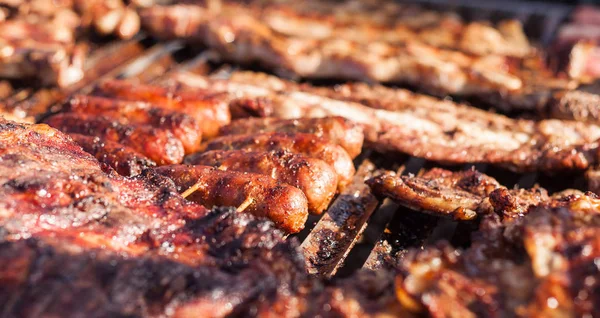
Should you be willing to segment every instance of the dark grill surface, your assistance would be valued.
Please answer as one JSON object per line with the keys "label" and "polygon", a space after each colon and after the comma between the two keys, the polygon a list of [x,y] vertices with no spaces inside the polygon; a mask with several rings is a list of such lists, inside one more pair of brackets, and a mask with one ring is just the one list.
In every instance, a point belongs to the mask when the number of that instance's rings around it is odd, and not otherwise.
{"label": "dark grill surface", "polygon": [[[398,155],[383,155],[368,151],[356,159],[357,174],[349,187],[337,197],[328,210],[320,217],[310,216],[305,230],[295,236],[302,241],[309,272],[329,278],[336,274],[343,276],[363,267],[372,269],[385,266],[387,255],[400,256],[409,248],[416,248],[445,238],[457,246],[468,246],[471,231],[476,228],[476,224],[458,222],[412,211],[387,200],[379,200],[372,195],[363,181],[381,169],[394,170],[401,174],[418,174],[425,170],[439,165],[421,159]],[[9,93],[0,96],[5,107],[16,115],[23,117],[25,113],[35,116],[29,120],[39,120],[48,114],[47,110],[71,94],[88,92],[98,81],[111,77],[137,79],[144,82],[151,82],[169,71],[184,70],[200,73],[218,72],[225,78],[232,68],[223,66],[216,61],[214,53],[197,48],[190,48],[177,41],[157,43],[143,33],[128,41],[89,41],[92,50],[86,66],[85,79],[73,86],[62,90],[51,88],[34,89],[13,83],[16,87]],[[543,45],[548,44],[560,23],[566,19],[572,8],[568,5],[513,1],[454,1],[449,5],[440,0],[417,1],[435,9],[458,11],[465,19],[477,20],[481,19],[496,20],[510,17],[519,19],[525,24],[528,35]],[[497,168],[477,164],[476,169],[490,175],[506,186],[529,187],[538,184],[552,192],[568,188],[582,189],[584,184],[582,178],[513,173]],[[472,169],[470,165],[448,169]]]}

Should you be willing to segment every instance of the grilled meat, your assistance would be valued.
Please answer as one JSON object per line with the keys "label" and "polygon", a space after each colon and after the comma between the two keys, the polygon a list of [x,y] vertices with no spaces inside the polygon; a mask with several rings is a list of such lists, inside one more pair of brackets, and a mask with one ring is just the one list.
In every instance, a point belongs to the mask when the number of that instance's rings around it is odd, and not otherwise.
{"label": "grilled meat", "polygon": [[[0,305],[5,315],[22,317],[51,316],[181,316],[197,315],[219,317],[230,315],[275,315],[287,317],[326,315],[331,304],[339,315],[350,317],[354,313],[392,313],[398,303],[393,301],[388,288],[387,298],[379,300],[379,291],[368,288],[388,276],[368,277],[325,285],[306,274],[298,242],[293,238],[284,240],[284,233],[274,228],[273,223],[233,209],[220,208],[209,212],[201,206],[183,199],[176,191],[171,181],[148,170],[133,178],[124,178],[110,171],[104,172],[97,161],[60,132],[46,125],[27,125],[1,120],[0,125],[0,238]],[[348,289],[355,284],[365,291],[360,294]]]}
{"label": "grilled meat", "polygon": [[154,107],[150,104],[142,102],[135,102],[94,96],[80,95],[74,95],[64,107],[64,111],[85,114],[111,117],[119,120],[119,122],[125,125],[130,124],[139,124],[148,125],[161,130],[169,131],[182,142],[184,148],[186,153],[192,153],[199,149],[201,138],[201,129],[199,123],[193,118],[185,113]]}
{"label": "grilled meat", "polygon": [[83,76],[83,67],[85,56],[85,50],[83,46],[73,44],[73,32],[70,28],[54,23],[29,23],[22,20],[0,22],[0,42],[5,50],[0,61],[0,76],[7,78],[26,79],[36,78],[46,85],[68,86],[80,80]]}
{"label": "grilled meat", "polygon": [[329,164],[335,171],[338,177],[338,189],[342,189],[351,182],[355,169],[352,160],[346,151],[339,146],[312,134],[298,133],[293,134],[277,133],[267,133],[225,136],[214,139],[206,144],[204,150],[237,150],[260,151],[277,151],[277,150],[301,154],[322,160]]}
{"label": "grilled meat", "polygon": [[284,183],[291,185],[303,191],[308,201],[309,212],[319,214],[323,212],[329,205],[336,191],[338,182],[336,172],[324,161],[299,154],[295,154],[284,151],[268,151],[270,152],[235,150],[226,151],[220,150],[215,150],[202,153],[198,153],[187,156],[184,160],[185,164],[212,166],[216,167],[220,170],[228,170],[264,174]]}
{"label": "grilled meat", "polygon": [[184,149],[181,141],[168,131],[153,128],[149,126],[128,124],[124,125],[117,120],[110,117],[87,114],[67,113],[60,113],[46,119],[45,123],[64,132],[100,137],[104,140],[123,144],[146,156],[160,165],[167,164],[179,163],[183,160],[184,154]]}
{"label": "grilled meat", "polygon": [[[363,126],[367,145],[382,151],[395,151],[440,162],[454,164],[483,162],[502,166],[517,171],[529,171],[584,170],[596,161],[597,140],[600,136],[600,129],[597,125],[561,120],[517,120],[446,100],[442,100],[401,89],[394,89],[376,85],[358,84],[346,84],[330,89],[298,84],[257,73],[233,73],[229,81],[249,88],[238,90],[238,95],[248,94],[249,99],[260,98],[262,104],[273,110],[266,115],[283,118],[341,116]],[[249,91],[263,92],[258,98]]]}
{"label": "grilled meat", "polygon": [[335,117],[286,119],[274,118],[255,118],[239,119],[220,129],[220,135],[247,134],[257,132],[278,132],[295,133],[297,132],[315,134],[343,147],[353,159],[359,155],[362,149],[364,136],[360,127],[340,116]]}
{"label": "grilled meat", "polygon": [[499,184],[496,180],[477,171],[472,170],[453,172],[438,168],[435,168],[418,177],[414,176],[397,176],[391,173],[386,173],[368,180],[367,183],[376,195],[389,197],[393,200],[412,209],[440,215],[452,216],[457,219],[466,220],[472,219],[478,216],[493,213],[501,214],[506,218],[516,218],[527,212],[530,207],[539,205],[550,200],[546,190],[537,187],[530,189],[515,189],[511,190]]}
{"label": "grilled meat", "polygon": [[233,206],[258,216],[268,217],[279,227],[290,233],[296,233],[304,227],[308,214],[307,198],[299,189],[279,182],[265,175],[232,171],[223,171],[209,166],[175,165],[158,167],[155,171],[172,179],[180,192],[194,190],[187,197],[191,200],[208,207],[219,206]]}
{"label": "grilled meat", "polygon": [[228,59],[241,63],[252,63],[257,61],[266,67],[308,78],[336,78],[385,82],[402,82],[442,93],[467,95],[501,91],[506,92],[517,91],[523,87],[523,83],[517,74],[510,73],[510,60],[502,56],[492,56],[480,57],[434,47],[415,40],[409,40],[395,44],[374,41],[364,44],[356,41],[337,38],[323,40],[289,37],[274,32],[267,25],[250,14],[241,10],[217,13],[194,5],[176,5],[165,7],[157,6],[142,11],[142,22],[151,33],[162,38],[181,38],[194,42],[199,42],[216,50]]}
{"label": "grilled meat", "polygon": [[122,176],[132,176],[139,175],[144,170],[156,165],[153,161],[130,148],[115,142],[109,141],[105,141],[98,137],[94,137],[77,134],[70,134],[70,137],[87,152],[91,154],[99,161],[109,166]]}
{"label": "grilled meat", "polygon": [[398,267],[399,273],[396,279],[396,293],[402,305],[417,312],[424,312],[436,317],[543,316],[594,316],[599,314],[596,304],[600,298],[597,278],[600,274],[597,264],[600,228],[600,219],[597,210],[598,198],[582,195],[571,195],[533,209],[527,215],[515,222],[504,223],[492,220],[483,223],[480,230],[475,233],[471,247],[462,251],[443,245],[413,251],[405,256]]}
{"label": "grilled meat", "polygon": [[102,82],[96,89],[95,94],[97,95],[132,101],[147,102],[156,107],[183,112],[195,118],[201,125],[202,135],[209,139],[217,135],[220,127],[229,123],[231,116],[229,112],[228,105],[220,94],[203,94],[202,92],[176,91],[164,87],[144,85],[120,80],[110,80]]}

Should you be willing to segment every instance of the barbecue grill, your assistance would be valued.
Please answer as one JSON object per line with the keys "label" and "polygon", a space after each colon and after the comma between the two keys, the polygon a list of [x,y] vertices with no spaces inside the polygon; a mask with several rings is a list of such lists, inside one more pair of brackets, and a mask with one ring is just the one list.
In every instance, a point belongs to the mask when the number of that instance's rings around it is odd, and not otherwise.
{"label": "barbecue grill", "polygon": [[[420,175],[426,170],[441,164],[401,154],[380,153],[374,150],[365,150],[354,161],[357,171],[351,184],[342,192],[337,195],[328,209],[321,216],[310,215],[304,231],[288,236],[297,238],[301,243],[309,273],[326,278],[343,277],[351,274],[362,268],[372,270],[386,267],[405,254],[408,249],[419,248],[441,240],[446,240],[459,247],[469,247],[471,233],[478,228],[476,221],[458,221],[428,214],[418,213],[391,201],[374,196],[364,181],[384,170],[394,170],[400,175]],[[240,68],[222,61],[217,53],[205,48],[190,46],[181,41],[158,41],[147,34],[141,33],[128,41],[87,35],[78,41],[90,44],[90,54],[85,66],[85,76],[80,82],[65,88],[32,87],[18,81],[11,82],[12,88],[0,91],[1,101],[6,111],[15,117],[30,121],[39,121],[57,110],[60,102],[70,95],[89,92],[101,81],[109,78],[130,79],[148,83],[156,82],[162,75],[176,71],[187,71],[203,75],[210,74],[226,79],[232,71]],[[550,45],[560,24],[566,20],[573,9],[573,4],[512,1],[458,1],[420,0],[412,1],[434,10],[455,11],[467,20],[486,20],[497,21],[508,18],[515,18],[522,22],[528,35],[532,41],[544,46]],[[539,173],[517,173],[483,164],[443,167],[452,170],[463,170],[474,169],[495,178],[506,187],[528,188],[538,184],[552,193],[568,188],[585,190],[585,178],[559,175],[550,176]],[[336,82],[318,81],[318,85],[330,85]]]}
{"label": "barbecue grill", "polygon": [[[422,159],[400,155],[382,155],[373,151],[366,151],[356,159],[357,173],[352,184],[340,194],[322,216],[310,216],[305,229],[294,236],[301,240],[309,273],[329,278],[337,274],[343,276],[362,268],[375,269],[385,266],[389,256],[400,256],[409,248],[419,247],[443,239],[451,241],[459,246],[468,246],[470,233],[477,225],[413,212],[386,199],[380,200],[371,194],[364,180],[383,168],[395,170],[401,175],[418,174],[425,169],[437,165]],[[93,38],[82,39],[93,47],[85,68],[85,77],[79,82],[65,89],[51,88],[33,88],[16,83],[13,91],[1,100],[16,117],[34,116],[37,121],[53,110],[52,106],[71,94],[89,92],[91,88],[101,80],[109,78],[127,78],[149,83],[169,71],[184,70],[202,74],[217,73],[225,79],[232,68],[223,66],[216,53],[200,48],[192,48],[179,41],[158,42],[145,34],[139,34],[132,39],[124,41]],[[507,1],[453,1],[423,0],[418,2],[430,9],[455,11],[468,20],[484,19],[494,21],[507,18],[516,18],[522,22],[529,37],[545,46],[550,43],[559,24],[567,18],[573,7],[565,4],[536,2]],[[535,174],[519,174],[478,164],[475,169],[496,178],[507,187],[530,187],[537,183],[551,192],[566,188],[583,189],[583,178],[572,180],[571,184],[565,184],[564,179]],[[454,169],[472,169],[472,165],[451,168]]]}

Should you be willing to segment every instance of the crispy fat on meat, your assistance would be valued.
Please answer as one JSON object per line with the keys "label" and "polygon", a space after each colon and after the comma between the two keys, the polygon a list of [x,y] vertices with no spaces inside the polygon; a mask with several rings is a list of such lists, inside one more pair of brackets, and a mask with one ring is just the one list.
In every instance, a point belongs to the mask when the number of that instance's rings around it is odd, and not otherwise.
{"label": "crispy fat on meat", "polygon": [[355,170],[352,160],[346,151],[341,147],[315,135],[302,133],[289,134],[283,133],[272,132],[268,133],[224,136],[215,139],[206,144],[204,150],[233,150],[266,151],[281,150],[305,155],[309,157],[320,159],[328,163],[336,172],[338,176],[338,189],[343,189],[346,185],[350,183]]}
{"label": "crispy fat on meat", "polygon": [[457,219],[466,220],[475,218],[480,214],[498,213],[507,217],[517,217],[527,212],[530,207],[550,200],[546,190],[539,188],[510,190],[500,184],[493,178],[474,170],[453,172],[438,168],[434,168],[421,176],[397,176],[392,173],[386,173],[368,180],[367,183],[375,194],[387,197],[403,205],[415,210],[428,212],[437,215],[451,216]]}
{"label": "crispy fat on meat", "polygon": [[157,129],[163,129],[169,131],[182,142],[186,153],[191,153],[199,150],[201,139],[201,131],[199,123],[192,117],[182,112],[159,108],[144,102],[136,102],[95,96],[83,95],[75,95],[66,103],[64,111],[85,114],[107,116],[117,119],[124,124],[142,124],[149,125]]}
{"label": "crispy fat on meat", "polygon": [[232,171],[223,171],[210,166],[177,165],[157,167],[155,171],[172,179],[180,192],[184,192],[193,187],[194,191],[186,197],[207,207],[220,206],[232,206],[255,215],[267,217],[285,231],[291,233],[295,233],[303,229],[308,215],[308,205],[306,197],[299,189],[279,182],[272,178],[261,174],[247,173]]}
{"label": "crispy fat on meat", "polygon": [[73,133],[69,136],[87,152],[91,154],[102,163],[106,164],[114,169],[121,175],[126,176],[133,176],[138,175],[147,168],[157,166],[153,161],[130,148],[118,143],[110,141],[105,141],[98,137],[94,137]]}
{"label": "crispy fat on meat", "polygon": [[220,170],[228,170],[264,174],[284,183],[294,186],[303,191],[307,198],[309,211],[318,214],[322,213],[329,205],[337,189],[337,175],[331,166],[322,160],[284,151],[255,151],[233,150],[228,151],[220,150],[214,150],[187,156],[184,160],[185,164],[212,166],[216,167]]}
{"label": "crispy fat on meat", "polygon": [[97,86],[94,94],[132,101],[141,101],[150,103],[154,106],[186,113],[195,118],[201,126],[203,136],[210,138],[216,136],[220,127],[229,123],[231,119],[226,98],[222,95],[208,92],[196,91],[177,91],[163,87],[138,84],[121,80],[107,80]]}
{"label": "crispy fat on meat", "polygon": [[236,120],[220,129],[220,135],[247,134],[257,132],[263,132],[308,133],[323,137],[338,145],[342,146],[353,159],[361,152],[364,136],[361,128],[343,117],[336,116],[334,117],[312,118],[285,119],[275,118],[249,118]]}
{"label": "crispy fat on meat", "polygon": [[73,133],[91,136],[97,136],[109,141],[117,142],[129,147],[145,155],[160,165],[179,163],[183,160],[184,154],[184,149],[182,143],[170,132],[157,129],[144,125],[123,125],[113,118],[86,114],[68,113],[60,113],[46,119],[45,123],[66,133]]}

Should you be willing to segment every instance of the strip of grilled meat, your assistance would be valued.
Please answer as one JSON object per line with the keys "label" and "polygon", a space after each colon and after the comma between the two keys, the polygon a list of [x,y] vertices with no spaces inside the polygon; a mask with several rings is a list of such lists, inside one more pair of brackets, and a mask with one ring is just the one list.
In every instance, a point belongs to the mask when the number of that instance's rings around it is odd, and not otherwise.
{"label": "strip of grilled meat", "polygon": [[275,118],[249,118],[236,120],[220,129],[220,135],[247,134],[257,132],[265,132],[308,133],[323,137],[343,147],[353,159],[359,155],[362,149],[364,137],[361,127],[340,116],[333,117],[287,119]]}
{"label": "strip of grilled meat", "polygon": [[436,215],[445,215],[464,220],[476,218],[481,214],[497,213],[502,214],[506,218],[515,218],[524,214],[531,206],[535,206],[550,200],[546,190],[537,187],[530,189],[508,189],[500,184],[494,179],[475,170],[453,172],[439,168],[435,168],[418,177],[414,176],[397,176],[392,173],[385,173],[368,180],[367,183],[376,195],[389,197],[393,200],[412,209],[432,213]]}
{"label": "strip of grilled meat", "polygon": [[204,150],[237,150],[260,151],[277,151],[277,150],[301,154],[322,160],[329,164],[335,171],[338,177],[338,189],[343,189],[346,185],[350,183],[355,172],[354,164],[346,151],[341,147],[315,135],[302,133],[289,134],[283,133],[272,132],[266,133],[224,136],[217,138],[206,144]]}
{"label": "strip of grilled meat", "polygon": [[110,141],[105,141],[98,137],[87,136],[73,133],[68,135],[87,152],[93,155],[99,161],[109,166],[122,176],[132,176],[139,175],[144,170],[156,165],[153,161],[130,148],[118,143]]}
{"label": "strip of grilled meat", "polygon": [[[484,55],[506,55],[520,57],[533,53],[533,49],[529,44],[521,24],[514,20],[501,21],[496,27],[482,22],[465,23],[458,15],[450,12],[440,12],[425,9],[416,5],[409,5],[386,1],[304,1],[301,5],[293,1],[246,1],[242,9],[236,1],[219,1],[220,6],[213,5],[208,8],[215,11],[245,10],[267,25],[274,31],[287,36],[314,39],[323,39],[342,38],[364,43],[376,42],[395,43],[417,38],[430,45],[443,48],[449,48],[473,54]],[[198,3],[191,1],[185,1],[189,3]]]}
{"label": "strip of grilled meat", "polygon": [[489,220],[483,223],[480,230],[475,233],[471,247],[463,251],[452,248],[445,244],[409,252],[400,262],[396,282],[396,292],[399,300],[407,308],[436,317],[451,317],[558,316],[562,317],[583,316],[595,316],[600,314],[596,305],[600,300],[600,291],[598,279],[600,272],[597,263],[600,252],[600,215],[597,210],[598,198],[584,195],[570,195],[534,208],[521,219],[507,223],[496,220]]}
{"label": "strip of grilled meat", "polygon": [[172,179],[181,193],[195,186],[193,191],[187,198],[208,207],[221,206],[231,206],[238,207],[242,210],[255,215],[269,218],[279,227],[290,233],[295,233],[303,229],[308,215],[308,205],[306,197],[299,189],[282,183],[268,176],[260,174],[220,170],[213,167],[196,165],[175,165],[155,168],[155,171]]}
{"label": "strip of grilled meat", "polygon": [[[265,115],[283,118],[341,116],[363,126],[368,145],[382,151],[395,151],[440,162],[455,164],[483,162],[502,166],[517,171],[530,171],[583,170],[597,161],[597,140],[600,136],[600,129],[597,125],[561,120],[517,120],[446,100],[442,100],[401,89],[394,89],[376,85],[358,84],[344,84],[332,89],[301,85],[260,73],[244,72],[240,73],[234,72],[229,80],[217,80],[187,76],[187,78],[214,84],[209,90],[223,91],[220,87],[227,86],[236,87],[238,96],[246,96],[252,107],[260,106],[267,111]],[[252,100],[260,101],[253,104]]]}
{"label": "strip of grilled meat", "polygon": [[132,124],[124,125],[117,120],[110,117],[87,114],[67,113],[59,113],[46,119],[45,123],[64,132],[100,137],[104,140],[123,144],[146,156],[160,165],[179,163],[183,160],[184,154],[184,149],[181,141],[174,136],[171,132],[154,128],[149,126]]}
{"label": "strip of grilled meat", "polygon": [[164,87],[138,84],[127,81],[119,80],[108,80],[103,82],[97,86],[93,94],[109,97],[132,101],[147,102],[154,106],[166,109],[183,112],[191,116],[201,123],[202,135],[207,138],[211,138],[217,135],[220,127],[229,123],[231,118],[227,102],[221,94],[203,94],[203,92],[187,91],[176,91],[172,89]]}
{"label": "strip of grilled meat", "polygon": [[271,177],[279,181],[296,187],[304,192],[308,201],[309,212],[319,214],[323,212],[328,206],[336,192],[338,182],[336,173],[327,163],[321,160],[284,151],[255,151],[233,150],[228,151],[214,150],[187,156],[184,160],[185,164],[212,166],[216,167],[220,170],[229,170],[263,174]]}
{"label": "strip of grilled meat", "polygon": [[491,56],[481,57],[469,55],[459,52],[436,48],[413,39],[392,45],[384,42],[370,42],[366,44],[355,41],[336,38],[323,40],[310,39],[284,36],[275,32],[262,22],[246,12],[239,10],[218,13],[193,5],[177,5],[165,7],[159,6],[146,9],[142,12],[142,22],[148,31],[161,38],[179,38],[202,43],[216,50],[228,59],[241,63],[252,63],[257,61],[269,68],[309,78],[336,78],[386,82],[402,82],[441,93],[466,95],[495,92],[509,92],[521,90],[523,82],[510,66],[510,60],[502,56]]}
{"label": "strip of grilled meat", "polygon": [[63,111],[85,114],[111,117],[119,120],[123,125],[134,124],[148,125],[161,130],[169,131],[182,142],[184,148],[186,153],[191,153],[199,150],[201,139],[201,129],[199,123],[192,117],[182,112],[159,108],[144,102],[135,102],[124,100],[85,95],[74,95],[65,105]]}

